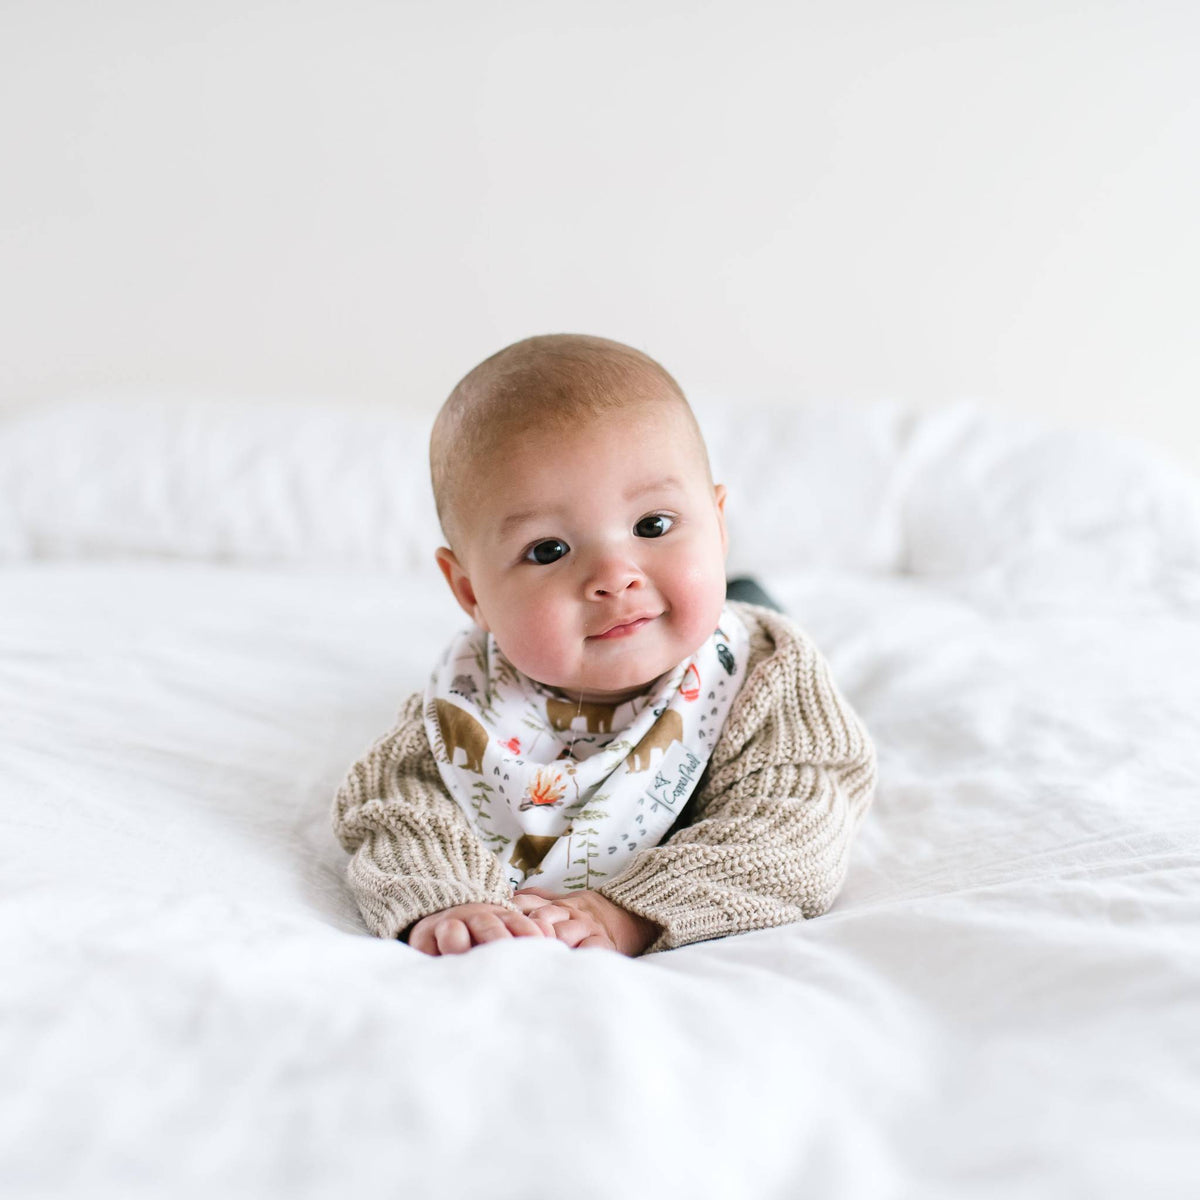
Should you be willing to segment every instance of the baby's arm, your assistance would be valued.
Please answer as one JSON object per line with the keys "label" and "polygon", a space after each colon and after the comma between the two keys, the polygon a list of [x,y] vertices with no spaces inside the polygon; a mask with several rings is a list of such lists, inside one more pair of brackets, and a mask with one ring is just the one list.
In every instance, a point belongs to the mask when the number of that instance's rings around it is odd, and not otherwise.
{"label": "baby's arm", "polygon": [[[525,917],[512,902],[511,889],[496,858],[475,833],[459,805],[445,792],[424,728],[421,696],[416,694],[406,702],[396,727],[383,737],[353,767],[334,798],[333,829],[346,850],[353,854],[347,870],[351,889],[370,932],[382,938],[399,938],[429,915],[464,906],[497,911],[515,918],[516,927],[528,934]],[[451,931],[449,944],[459,945],[462,934]],[[501,921],[507,935],[514,931],[511,925]],[[495,926],[486,922],[484,928],[495,932]]]}
{"label": "baby's arm", "polygon": [[695,818],[660,845],[639,852],[620,875],[599,885],[598,892],[620,907],[660,925],[663,933],[648,948],[655,951],[818,916],[829,908],[842,885],[854,832],[872,797],[876,778],[876,753],[864,726],[834,686],[827,664],[804,634],[792,626],[776,630],[777,646],[748,679],[746,703],[737,702],[715,750],[695,802]]}

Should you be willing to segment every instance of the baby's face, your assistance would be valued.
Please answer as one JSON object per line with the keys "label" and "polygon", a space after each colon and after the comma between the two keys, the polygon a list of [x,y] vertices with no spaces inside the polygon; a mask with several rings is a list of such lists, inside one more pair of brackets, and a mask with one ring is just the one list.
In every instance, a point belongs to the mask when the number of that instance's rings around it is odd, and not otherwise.
{"label": "baby's face", "polygon": [[591,420],[570,433],[542,433],[509,440],[473,472],[473,499],[464,503],[457,556],[446,548],[438,552],[439,562],[461,605],[483,629],[491,631],[504,655],[523,673],[570,696],[610,702],[629,698],[693,653],[716,629],[725,594],[724,488],[712,486],[687,418],[674,404],[659,404]]}

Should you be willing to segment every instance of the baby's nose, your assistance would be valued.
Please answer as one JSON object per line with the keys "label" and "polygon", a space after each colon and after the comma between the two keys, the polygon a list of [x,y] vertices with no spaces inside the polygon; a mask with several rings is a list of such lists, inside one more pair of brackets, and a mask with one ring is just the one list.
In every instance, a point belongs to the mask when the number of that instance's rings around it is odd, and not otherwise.
{"label": "baby's nose", "polygon": [[637,565],[623,558],[613,556],[597,560],[593,566],[587,581],[586,590],[590,597],[598,599],[614,596],[641,584],[643,577]]}

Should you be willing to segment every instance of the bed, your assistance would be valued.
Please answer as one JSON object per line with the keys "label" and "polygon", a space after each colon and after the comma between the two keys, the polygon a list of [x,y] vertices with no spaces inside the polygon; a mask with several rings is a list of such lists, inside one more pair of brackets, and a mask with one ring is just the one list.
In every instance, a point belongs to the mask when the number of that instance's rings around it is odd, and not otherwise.
{"label": "bed", "polygon": [[330,799],[346,768],[389,724],[460,620],[432,560],[437,534],[425,473],[426,416],[331,402],[138,402],[90,396],[0,418],[0,1195],[32,1196],[722,1197],[1195,1197],[1200,1177],[1200,485],[1138,442],[996,415],[970,402],[919,413],[899,404],[701,408],[717,474],[730,488],[731,574],[753,573],[813,637],[877,742],[880,782],[837,903],[823,918],[634,959],[524,938],[438,959],[368,936],[343,881],[347,857],[330,830]]}

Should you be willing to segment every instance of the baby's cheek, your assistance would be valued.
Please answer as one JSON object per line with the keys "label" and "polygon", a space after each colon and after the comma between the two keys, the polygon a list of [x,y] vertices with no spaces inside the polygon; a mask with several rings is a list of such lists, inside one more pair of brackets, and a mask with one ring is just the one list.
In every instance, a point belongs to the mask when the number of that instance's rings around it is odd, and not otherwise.
{"label": "baby's cheek", "polygon": [[726,582],[723,568],[720,564],[706,563],[695,566],[681,583],[681,605],[688,634],[702,640],[710,635],[717,624],[725,601]]}
{"label": "baby's cheek", "polygon": [[558,631],[552,623],[542,620],[537,622],[523,623],[509,630],[504,638],[496,634],[497,642],[507,658],[523,673],[540,682],[553,683],[564,666]]}

